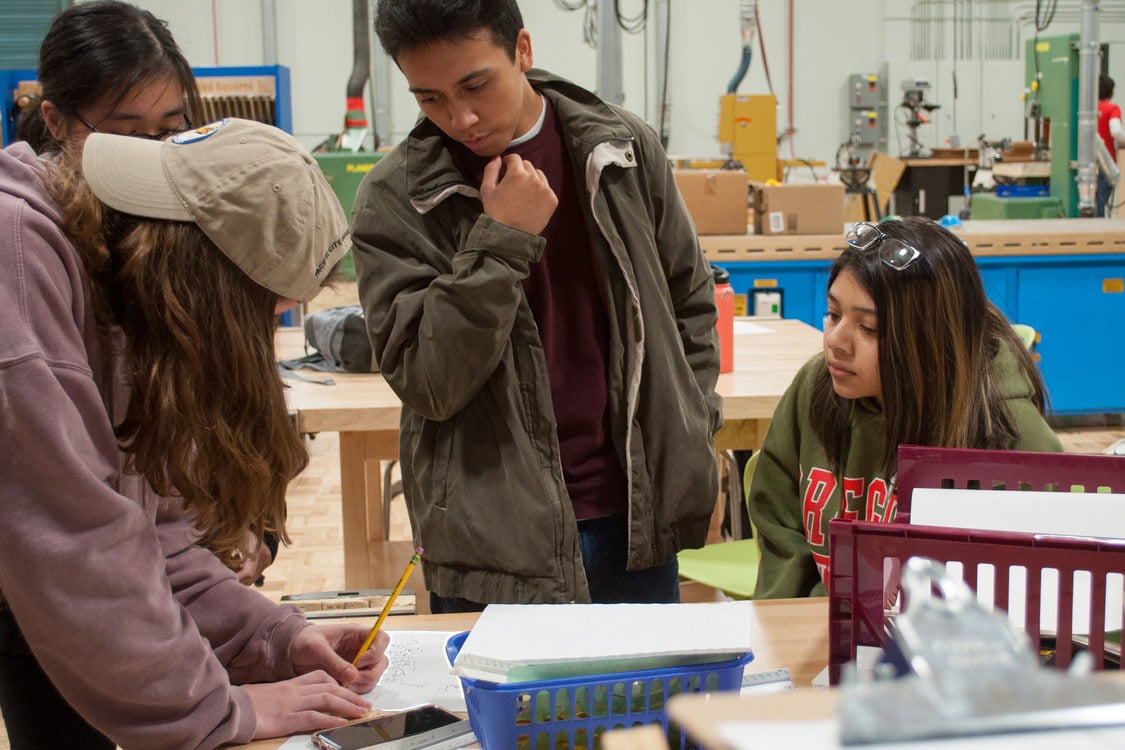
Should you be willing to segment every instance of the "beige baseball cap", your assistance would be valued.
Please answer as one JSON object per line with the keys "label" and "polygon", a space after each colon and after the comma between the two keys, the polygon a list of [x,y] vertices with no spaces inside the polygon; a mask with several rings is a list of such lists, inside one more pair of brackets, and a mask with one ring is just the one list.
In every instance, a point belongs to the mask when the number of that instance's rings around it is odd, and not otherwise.
{"label": "beige baseball cap", "polygon": [[115,210],[143,217],[196,223],[220,250],[254,281],[284,297],[306,302],[319,292],[324,279],[350,247],[347,220],[339,202],[314,159],[298,141],[280,129],[253,121],[229,118],[158,141],[92,132],[85,142],[82,164],[85,177],[96,197]]}

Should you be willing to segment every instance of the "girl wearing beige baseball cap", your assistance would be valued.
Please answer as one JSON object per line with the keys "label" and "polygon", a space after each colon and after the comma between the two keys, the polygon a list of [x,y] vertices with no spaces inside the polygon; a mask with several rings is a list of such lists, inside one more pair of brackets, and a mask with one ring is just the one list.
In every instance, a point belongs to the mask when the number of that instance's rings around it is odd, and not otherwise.
{"label": "girl wearing beige baseball cap", "polygon": [[0,476],[0,707],[15,719],[28,705],[19,693],[36,690],[39,720],[6,721],[13,749],[75,746],[51,733],[67,714],[105,735],[83,747],[210,747],[336,726],[369,710],[363,697],[387,667],[385,634],[356,666],[349,663],[367,633],[363,626],[313,626],[294,608],[279,606],[240,582],[208,549],[239,544],[251,523],[266,523],[285,537],[285,486],[305,467],[308,457],[287,413],[273,347],[276,305],[283,299],[306,300],[316,294],[348,246],[345,214],[312,158],[290,135],[266,125],[230,119],[160,141],[97,133],[88,135],[81,155],[68,148],[58,164],[41,162],[25,143],[0,151],[0,307]]}
{"label": "girl wearing beige baseball cap", "polygon": [[[139,7],[117,0],[98,0],[69,7],[56,16],[40,47],[37,77],[43,93],[20,109],[18,132],[45,158],[59,160],[62,151],[80,151],[86,138],[93,133],[106,133],[158,140],[190,128],[190,122],[200,122],[203,107],[191,66],[179,48],[166,23]],[[261,581],[264,569],[274,561],[280,542],[275,532],[256,523],[238,546],[214,549],[245,585]]]}

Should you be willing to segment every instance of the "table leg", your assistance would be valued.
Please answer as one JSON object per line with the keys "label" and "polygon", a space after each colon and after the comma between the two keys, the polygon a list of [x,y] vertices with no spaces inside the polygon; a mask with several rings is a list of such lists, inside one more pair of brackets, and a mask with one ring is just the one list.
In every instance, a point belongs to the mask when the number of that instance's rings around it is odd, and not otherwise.
{"label": "table leg", "polygon": [[758,450],[763,443],[770,421],[769,417],[760,419],[744,419],[726,422],[714,438],[715,450]]}
{"label": "table leg", "polygon": [[368,432],[340,432],[341,496],[345,586],[350,589],[371,587],[373,578],[370,546],[372,542],[383,543],[381,461],[397,458],[398,442],[397,431]]}
{"label": "table leg", "polygon": [[716,452],[716,470],[718,478],[718,497],[710,521],[705,544],[712,544],[724,541],[721,529],[726,512],[725,493],[725,467],[717,449]]}

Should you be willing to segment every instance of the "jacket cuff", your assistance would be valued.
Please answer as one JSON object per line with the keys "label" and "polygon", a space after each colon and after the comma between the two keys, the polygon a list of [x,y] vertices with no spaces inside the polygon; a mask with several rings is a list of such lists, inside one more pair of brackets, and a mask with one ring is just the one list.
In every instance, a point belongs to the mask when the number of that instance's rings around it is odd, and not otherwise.
{"label": "jacket cuff", "polygon": [[497,221],[483,213],[477,220],[467,239],[464,250],[475,252],[486,252],[530,263],[539,261],[545,248],[546,240],[541,236],[528,233]]}

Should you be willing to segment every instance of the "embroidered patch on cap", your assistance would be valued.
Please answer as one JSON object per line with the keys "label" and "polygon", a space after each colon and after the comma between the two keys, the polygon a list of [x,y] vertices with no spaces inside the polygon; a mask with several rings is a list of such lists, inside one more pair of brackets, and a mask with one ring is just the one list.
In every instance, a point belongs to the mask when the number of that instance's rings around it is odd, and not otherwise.
{"label": "embroidered patch on cap", "polygon": [[176,135],[170,138],[169,142],[182,145],[200,141],[209,137],[223,128],[227,125],[227,119],[223,119]]}

